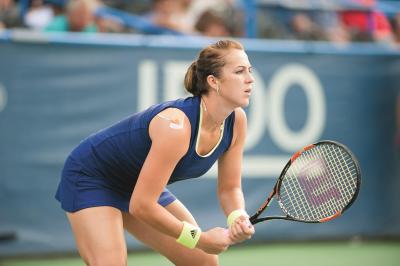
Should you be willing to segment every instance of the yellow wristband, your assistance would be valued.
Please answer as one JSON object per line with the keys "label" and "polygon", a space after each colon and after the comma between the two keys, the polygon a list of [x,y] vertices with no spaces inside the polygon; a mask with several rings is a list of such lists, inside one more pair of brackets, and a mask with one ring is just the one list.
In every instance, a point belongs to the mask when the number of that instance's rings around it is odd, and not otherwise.
{"label": "yellow wristband", "polygon": [[187,248],[193,249],[196,245],[200,238],[201,233],[201,229],[200,228],[193,225],[184,221],[183,222],[183,226],[184,224],[182,231],[180,235],[176,241],[177,242],[184,246],[189,247]]}
{"label": "yellow wristband", "polygon": [[241,209],[237,209],[237,210],[232,211],[229,215],[227,219],[227,223],[228,227],[230,227],[238,217],[243,216],[241,215],[248,216],[247,212],[245,210]]}

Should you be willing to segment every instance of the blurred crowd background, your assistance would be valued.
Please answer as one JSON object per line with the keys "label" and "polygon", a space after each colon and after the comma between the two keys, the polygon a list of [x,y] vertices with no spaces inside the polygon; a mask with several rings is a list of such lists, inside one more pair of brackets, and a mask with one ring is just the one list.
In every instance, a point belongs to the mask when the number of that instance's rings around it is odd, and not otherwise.
{"label": "blurred crowd background", "polygon": [[395,46],[400,46],[400,1],[354,0],[243,0],[87,0],[0,0],[0,29],[22,28],[38,31],[52,32],[121,33],[196,35],[215,37],[245,37],[267,39],[330,41],[339,43],[356,42],[379,42]]}

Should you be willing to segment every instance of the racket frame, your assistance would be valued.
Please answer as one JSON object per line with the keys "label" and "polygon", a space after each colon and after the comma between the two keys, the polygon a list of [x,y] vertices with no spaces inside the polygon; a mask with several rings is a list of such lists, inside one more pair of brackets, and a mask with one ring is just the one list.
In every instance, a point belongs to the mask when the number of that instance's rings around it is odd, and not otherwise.
{"label": "racket frame", "polygon": [[[321,223],[329,221],[342,215],[354,202],[358,196],[361,184],[361,172],[358,160],[348,147],[338,142],[330,140],[323,140],[310,145],[306,146],[297,152],[292,155],[292,156],[283,169],[280,175],[275,184],[273,189],[267,198],[255,214],[250,217],[250,221],[253,225],[263,221],[270,220],[274,220],[278,219],[285,220],[301,222],[306,223]],[[291,216],[287,213],[281,202],[281,197],[279,192],[283,180],[289,168],[293,163],[302,153],[315,147],[323,144],[331,144],[336,145],[340,147],[346,151],[354,162],[357,174],[357,181],[356,190],[352,198],[344,208],[336,213],[328,217],[319,220],[311,221],[298,219]],[[275,216],[259,217],[268,207],[271,203],[274,198],[276,198],[283,213],[287,215],[279,216]]]}

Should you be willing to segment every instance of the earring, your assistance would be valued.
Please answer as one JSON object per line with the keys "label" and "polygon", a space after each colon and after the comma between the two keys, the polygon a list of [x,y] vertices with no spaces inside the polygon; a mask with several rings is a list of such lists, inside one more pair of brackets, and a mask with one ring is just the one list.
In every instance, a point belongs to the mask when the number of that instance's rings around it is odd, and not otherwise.
{"label": "earring", "polygon": [[220,95],[220,91],[219,93],[220,89],[219,85],[218,84],[216,90],[218,95]]}

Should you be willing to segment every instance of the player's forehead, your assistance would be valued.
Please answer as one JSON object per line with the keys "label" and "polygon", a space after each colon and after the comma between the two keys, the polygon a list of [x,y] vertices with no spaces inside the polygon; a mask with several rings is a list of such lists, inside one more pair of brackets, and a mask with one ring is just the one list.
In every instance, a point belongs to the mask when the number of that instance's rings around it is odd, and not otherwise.
{"label": "player's forehead", "polygon": [[225,61],[225,67],[230,68],[235,68],[241,66],[247,67],[251,67],[251,65],[247,55],[245,51],[244,50],[236,49],[230,49],[224,57]]}

